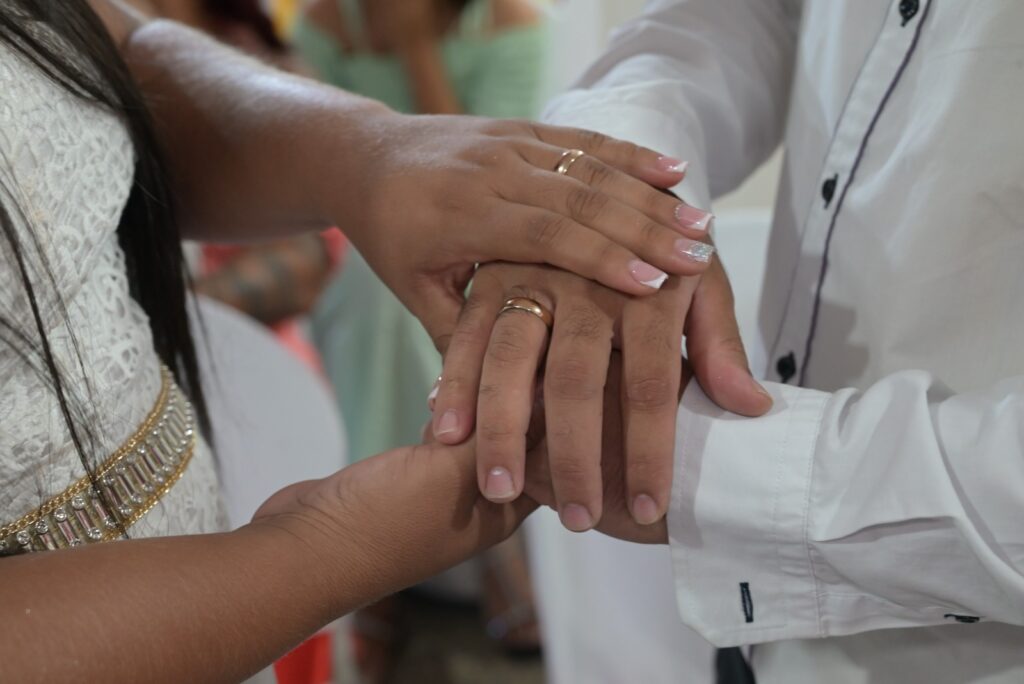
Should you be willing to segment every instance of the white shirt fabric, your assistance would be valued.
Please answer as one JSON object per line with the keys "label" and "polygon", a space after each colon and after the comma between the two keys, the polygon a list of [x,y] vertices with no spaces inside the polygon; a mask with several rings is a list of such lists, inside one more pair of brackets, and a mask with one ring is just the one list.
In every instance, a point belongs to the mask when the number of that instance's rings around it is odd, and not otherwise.
{"label": "white shirt fabric", "polygon": [[551,104],[545,120],[600,130],[693,162],[679,194],[698,206],[733,188],[782,142],[786,151],[762,296],[759,332],[771,360],[766,375],[777,405],[767,417],[750,420],[723,413],[692,384],[680,408],[675,485],[669,523],[678,602],[682,619],[716,645],[756,644],[752,658],[760,682],[1024,682],[1024,269],[1024,4],[1017,0],[653,0],[644,16],[619,31],[610,49],[574,89]]}

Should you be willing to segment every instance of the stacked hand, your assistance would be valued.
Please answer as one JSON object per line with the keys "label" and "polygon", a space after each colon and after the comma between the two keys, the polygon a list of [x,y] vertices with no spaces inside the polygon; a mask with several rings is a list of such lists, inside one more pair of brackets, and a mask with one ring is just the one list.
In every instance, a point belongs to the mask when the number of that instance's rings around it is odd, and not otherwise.
{"label": "stacked hand", "polygon": [[[684,329],[689,362],[702,386],[720,406],[744,415],[760,415],[770,408],[771,400],[750,375],[734,317],[731,289],[717,260],[702,277],[670,278],[655,296],[634,299],[554,268],[503,264],[486,265],[477,272],[470,297],[448,347],[439,391],[434,404],[434,435],[450,445],[464,440],[476,426],[478,484],[485,497],[498,502],[514,501],[532,480],[528,495],[557,509],[566,527],[577,532],[607,523],[615,531],[653,525],[639,536],[650,540],[661,529],[671,486],[678,398],[690,372],[680,353]],[[513,310],[500,315],[503,302],[510,297],[524,297],[551,311],[554,322],[551,332],[539,317]],[[527,465],[528,431],[540,412],[544,419],[540,475],[535,464]],[[623,528],[622,511],[629,512],[631,524]]]}

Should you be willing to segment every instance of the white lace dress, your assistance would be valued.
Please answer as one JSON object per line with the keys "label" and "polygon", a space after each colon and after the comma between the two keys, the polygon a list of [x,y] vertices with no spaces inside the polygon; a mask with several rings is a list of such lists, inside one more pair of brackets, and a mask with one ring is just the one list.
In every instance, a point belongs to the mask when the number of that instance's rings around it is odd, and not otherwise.
{"label": "white lace dress", "polygon": [[[153,346],[147,316],[129,294],[123,255],[117,241],[116,229],[132,183],[134,164],[133,150],[126,129],[116,117],[84,103],[55,84],[6,45],[0,44],[0,203],[12,216],[56,358],[79,396],[87,398],[88,419],[99,442],[99,461],[118,448],[140,425],[156,402],[160,388],[160,363]],[[25,350],[40,343],[12,251],[0,237],[0,525],[16,520],[85,475],[55,396]],[[201,533],[221,530],[226,526],[214,463],[209,448],[200,440],[183,476],[149,513],[128,530],[133,537]],[[86,374],[81,373],[67,328],[76,338]],[[64,325],[56,295],[66,304],[68,326]],[[18,333],[28,334],[28,342],[18,339]],[[25,226],[31,223],[37,243]],[[54,278],[47,278],[45,264]]]}

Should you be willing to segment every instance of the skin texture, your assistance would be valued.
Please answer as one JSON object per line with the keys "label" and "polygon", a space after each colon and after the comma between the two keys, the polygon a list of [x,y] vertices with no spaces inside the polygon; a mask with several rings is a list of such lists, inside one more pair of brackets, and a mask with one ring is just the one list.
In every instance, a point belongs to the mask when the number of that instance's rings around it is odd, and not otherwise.
{"label": "skin texture", "polygon": [[[771,400],[751,377],[734,314],[732,292],[717,257],[703,277],[671,278],[654,297],[631,298],[554,268],[495,263],[481,267],[447,352],[439,391],[433,405],[433,431],[439,440],[451,444],[466,438],[476,428],[478,447],[478,483],[484,496],[499,502],[514,500],[523,491],[528,427],[537,410],[544,413],[547,428],[545,444],[555,506],[566,527],[577,532],[592,528],[602,517],[602,493],[622,483],[628,509],[639,524],[653,524],[664,519],[672,480],[677,405],[682,364],[680,341],[685,328],[687,355],[700,383],[721,406],[742,415],[757,416],[771,409]],[[619,423],[624,464],[613,484],[601,470],[601,438],[610,421]],[[552,312],[555,324],[550,334],[539,317],[515,312],[498,315],[504,301],[513,296],[533,299]],[[613,376],[620,389],[617,412],[608,414],[605,392]],[[611,351],[621,352],[621,378],[609,372]],[[494,470],[504,469],[512,480],[510,489]],[[539,410],[534,400],[544,396]]]}
{"label": "skin texture", "polygon": [[[668,168],[656,152],[590,133],[527,123],[459,117],[414,117],[395,114],[380,104],[258,65],[174,23],[157,21],[120,31],[126,57],[151,104],[173,167],[186,235],[201,239],[257,239],[340,225],[378,273],[436,338],[449,334],[463,302],[462,289],[476,263],[500,260],[548,263],[577,272],[633,295],[654,292],[632,275],[638,256],[664,271],[684,275],[700,270],[673,254],[674,218],[671,210],[654,223],[643,211],[660,194],[646,184],[662,187],[678,183],[683,173]],[[595,186],[551,172],[566,148],[586,149],[591,155],[575,164],[601,182]],[[635,204],[624,204],[625,195],[633,196]]]}
{"label": "skin texture", "polygon": [[[667,520],[663,517],[650,524],[639,524],[631,514],[627,489],[622,486],[627,463],[621,404],[623,368],[621,355],[613,353],[609,363],[609,374],[603,396],[603,405],[606,417],[600,436],[600,464],[603,486],[603,514],[595,529],[613,537],[637,543],[668,543]],[[525,487],[526,494],[531,499],[553,508],[557,505],[551,466],[549,445],[543,437],[543,426],[538,422],[531,427],[531,434],[540,436],[528,456]],[[680,371],[679,392],[680,397],[691,378],[690,369],[685,363]]]}
{"label": "skin texture", "polygon": [[0,642],[5,681],[200,682],[239,681],[266,666],[323,625],[361,605],[430,576],[506,538],[536,505],[525,499],[513,505],[494,505],[478,496],[475,486],[473,446],[454,448],[431,446],[402,448],[361,462],[327,479],[296,484],[271,497],[249,525],[231,533],[127,541],[3,559],[0,565],[0,620],[16,626]]}

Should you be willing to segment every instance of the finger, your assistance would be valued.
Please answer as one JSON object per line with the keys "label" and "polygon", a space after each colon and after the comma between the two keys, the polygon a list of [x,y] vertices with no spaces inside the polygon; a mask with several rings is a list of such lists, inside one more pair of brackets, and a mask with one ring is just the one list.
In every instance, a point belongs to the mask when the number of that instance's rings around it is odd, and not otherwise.
{"label": "finger", "polygon": [[[525,181],[506,192],[505,199],[525,205],[537,207],[571,219],[574,223],[588,228],[637,255],[644,261],[667,273],[675,275],[695,275],[703,272],[709,265],[715,247],[700,240],[681,235],[681,227],[673,227],[675,219],[670,216],[662,223],[654,220],[641,211],[622,202],[576,178],[538,170],[525,176]],[[623,179],[628,177],[614,171],[609,172]],[[565,245],[563,250],[572,252],[572,245]],[[582,158],[578,164],[591,164]],[[698,238],[704,235],[691,233]],[[558,250],[560,246],[555,244],[553,249]]]}
{"label": "finger", "polygon": [[593,528],[602,515],[601,442],[604,388],[612,346],[612,320],[599,308],[587,300],[569,302],[561,301],[555,322],[544,373],[544,398],[549,465],[560,517],[564,526],[571,531],[580,532]]}
{"label": "finger", "polygon": [[474,269],[471,265],[454,276],[444,279],[424,278],[406,289],[413,294],[410,300],[403,302],[422,324],[432,340],[437,351],[444,355],[458,322],[465,300],[464,293],[474,273]]}
{"label": "finger", "polygon": [[[711,213],[690,206],[672,194],[656,188],[645,182],[590,155],[584,155],[571,164],[565,174],[569,178],[577,179],[593,189],[623,204],[640,212],[651,220],[693,239],[703,239],[714,217]],[[520,153],[528,162],[546,172],[554,169],[562,158],[564,151],[560,148],[540,143],[527,143],[520,148]]]}
{"label": "finger", "polygon": [[699,282],[686,323],[686,341],[687,357],[702,388],[714,402],[724,409],[746,416],[759,416],[770,410],[772,403],[771,395],[752,377],[734,313],[734,300],[730,284],[719,259],[715,259],[713,265]]}
{"label": "finger", "polygon": [[[546,324],[531,313],[512,311],[499,316],[494,325],[482,368],[477,411],[477,468],[479,489],[487,499],[500,503],[513,500],[520,495],[523,485],[527,435],[534,398],[537,370],[544,352],[548,333]],[[533,298],[550,309],[550,303]]]}
{"label": "finger", "polygon": [[473,432],[481,370],[494,323],[502,304],[500,284],[482,273],[475,283],[459,315],[456,326],[447,341],[442,374],[434,398],[432,429],[435,438],[443,444],[459,444]]}
{"label": "finger", "polygon": [[667,509],[670,495],[682,353],[681,349],[683,329],[689,295],[696,286],[696,279],[671,279],[665,288],[675,288],[683,291],[679,297],[644,300],[624,309],[622,324],[623,385],[622,392],[626,466],[626,501],[633,519],[640,524],[649,525],[661,520]]}
{"label": "finger", "polygon": [[530,206],[502,202],[495,209],[493,231],[480,231],[478,250],[482,256],[487,248],[486,240],[497,232],[502,235],[504,252],[499,258],[520,263],[545,263],[601,283],[610,288],[630,295],[647,295],[658,291],[668,276],[664,271],[640,259],[633,252],[563,214]]}
{"label": "finger", "polygon": [[534,124],[535,135],[543,141],[565,149],[580,149],[600,159],[604,162],[656,187],[668,188],[680,182],[685,174],[687,163],[644,147],[586,130]]}

